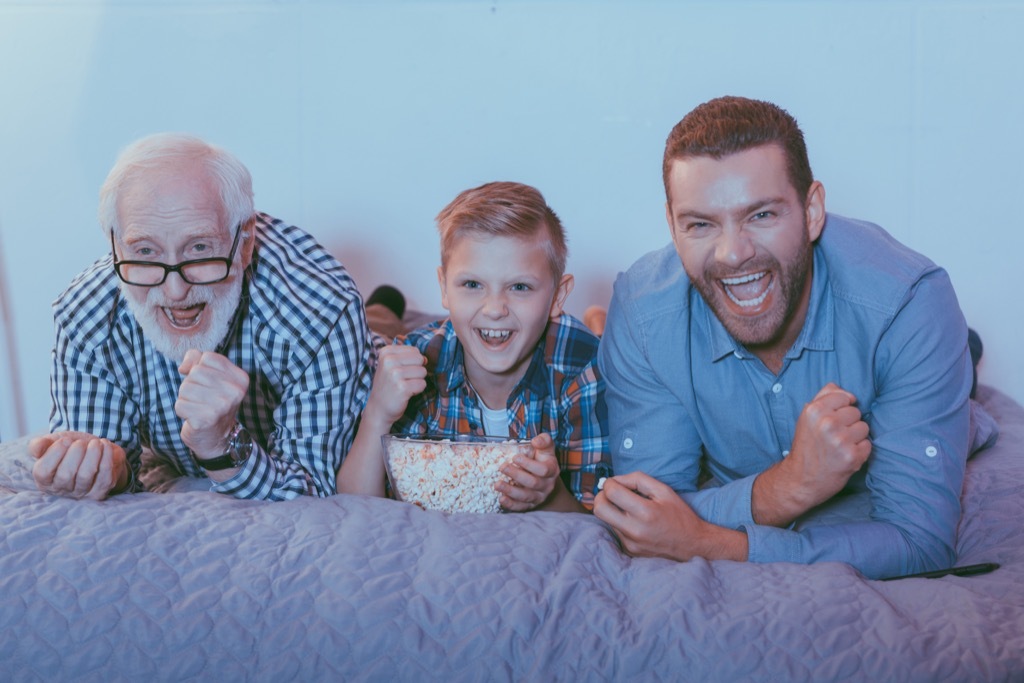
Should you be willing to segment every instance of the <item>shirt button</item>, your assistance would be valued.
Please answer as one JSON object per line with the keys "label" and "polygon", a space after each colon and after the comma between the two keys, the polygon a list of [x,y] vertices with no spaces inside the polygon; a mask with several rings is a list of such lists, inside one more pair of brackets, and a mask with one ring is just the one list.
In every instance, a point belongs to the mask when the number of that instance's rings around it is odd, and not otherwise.
{"label": "shirt button", "polygon": [[938,453],[938,449],[934,446],[929,445],[925,449],[925,453],[927,457],[931,458],[935,457]]}
{"label": "shirt button", "polygon": [[783,451],[782,452],[782,456],[785,457],[789,455],[790,451],[789,450],[785,450]]}
{"label": "shirt button", "polygon": [[622,443],[623,448],[627,449],[631,449],[633,445],[633,440],[630,438],[625,438]]}
{"label": "shirt button", "polygon": [[772,386],[772,392],[776,394],[780,393],[782,390],[782,385],[779,383],[777,383]]}
{"label": "shirt button", "polygon": [[734,356],[739,359],[742,359],[742,355],[737,351],[734,351]]}

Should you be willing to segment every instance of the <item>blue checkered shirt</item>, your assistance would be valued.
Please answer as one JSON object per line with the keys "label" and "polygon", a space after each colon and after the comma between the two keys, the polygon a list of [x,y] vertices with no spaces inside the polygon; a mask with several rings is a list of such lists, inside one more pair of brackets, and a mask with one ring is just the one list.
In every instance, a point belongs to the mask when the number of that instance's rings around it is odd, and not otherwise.
{"label": "blue checkered shirt", "polygon": [[[336,492],[336,471],[353,438],[354,426],[369,393],[375,360],[359,292],[344,267],[305,232],[264,214],[257,214],[255,251],[246,272],[241,301],[231,328],[217,351],[250,375],[249,390],[239,409],[238,419],[256,439],[253,453],[230,480],[213,484],[211,490],[243,498],[282,500],[304,495],[326,496]],[[51,382],[52,400],[51,431],[76,430],[107,438],[125,448],[131,472],[130,490],[138,490],[138,470],[143,447],[170,462],[183,476],[206,477],[180,437],[182,422],[173,409],[183,377],[174,361],[154,350],[121,295],[110,255],[80,274],[54,304],[56,333]]]}

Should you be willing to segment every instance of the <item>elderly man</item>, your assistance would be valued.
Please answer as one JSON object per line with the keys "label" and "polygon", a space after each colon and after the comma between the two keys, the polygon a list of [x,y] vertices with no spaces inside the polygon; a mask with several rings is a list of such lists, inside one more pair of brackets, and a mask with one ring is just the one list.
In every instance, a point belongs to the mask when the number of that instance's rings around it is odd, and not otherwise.
{"label": "elderly man", "polygon": [[325,496],[336,492],[335,473],[354,433],[354,425],[370,389],[374,356],[359,295],[345,268],[304,231],[254,210],[250,172],[231,154],[188,135],[159,134],[136,141],[121,154],[100,191],[99,220],[112,252],[78,276],[55,303],[56,344],[53,354],[51,434],[31,441],[35,480],[40,490],[73,497],[101,499],[115,493],[139,490],[138,471],[143,447],[168,461],[184,475],[212,479],[212,490],[242,498],[281,500],[303,495]]}
{"label": "elderly man", "polygon": [[[769,103],[728,96],[702,104],[676,125],[668,139],[663,163],[667,219],[673,244],[644,257],[617,281],[601,345],[600,368],[605,378],[615,476],[596,499],[594,513],[614,528],[627,552],[686,560],[695,557],[744,561],[847,562],[874,578],[946,567],[953,562],[965,462],[971,448],[994,436],[994,422],[971,401],[972,367],[966,324],[947,274],[929,260],[902,245],[877,226],[825,213],[825,187],[812,176],[802,133],[788,113]],[[825,503],[867,502],[864,511],[831,509],[832,523],[815,523]],[[844,490],[865,495],[836,499]]]}

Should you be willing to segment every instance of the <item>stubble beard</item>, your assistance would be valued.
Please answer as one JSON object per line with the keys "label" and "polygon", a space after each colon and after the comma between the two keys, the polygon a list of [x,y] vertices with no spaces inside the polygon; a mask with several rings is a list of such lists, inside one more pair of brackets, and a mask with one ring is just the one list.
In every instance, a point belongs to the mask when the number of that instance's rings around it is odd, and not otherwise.
{"label": "stubble beard", "polygon": [[698,277],[690,276],[691,282],[715,315],[734,339],[749,350],[777,343],[784,333],[788,322],[799,307],[802,294],[811,271],[812,244],[805,237],[793,259],[784,265],[771,257],[745,267],[746,271],[769,270],[777,275],[776,281],[771,285],[777,289],[770,296],[777,297],[776,302],[770,309],[759,315],[747,318],[734,314],[723,299],[727,296],[722,290],[719,280],[734,274],[707,270]]}

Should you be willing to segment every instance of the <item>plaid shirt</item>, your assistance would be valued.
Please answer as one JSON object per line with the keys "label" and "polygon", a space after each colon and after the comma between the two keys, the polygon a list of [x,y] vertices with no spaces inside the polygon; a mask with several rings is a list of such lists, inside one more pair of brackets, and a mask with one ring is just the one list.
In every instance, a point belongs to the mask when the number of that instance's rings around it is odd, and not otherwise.
{"label": "plaid shirt", "polygon": [[[598,478],[611,475],[607,438],[607,420],[604,399],[605,382],[599,374],[596,359],[598,340],[580,321],[563,313],[558,320],[551,322],[535,350],[528,369],[508,400],[509,437],[526,440],[544,432],[552,434],[566,488],[588,508],[592,505]],[[392,432],[484,435],[480,400],[465,376],[462,347],[449,320],[430,323],[394,341],[415,346],[427,357],[427,388],[412,399],[404,415],[392,428]]]}
{"label": "plaid shirt", "polygon": [[[353,437],[355,423],[369,393],[375,353],[369,342],[360,295],[343,266],[303,231],[264,214],[257,214],[255,251],[246,273],[240,305],[230,330],[217,351],[250,375],[249,389],[237,416],[256,441],[253,453],[230,480],[212,485],[212,490],[243,498],[282,500],[304,494],[324,496],[336,493],[336,470]],[[183,476],[206,477],[180,437],[182,422],[173,409],[182,380],[176,363],[154,350],[122,297],[109,254],[78,276],[54,304],[56,333],[51,383],[52,398],[51,431],[75,430],[110,439],[125,448],[132,477],[130,490],[138,490],[137,477],[143,446],[169,461]]]}

